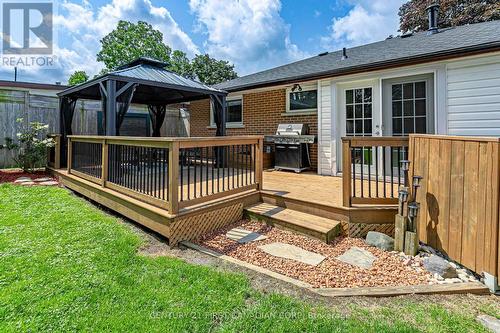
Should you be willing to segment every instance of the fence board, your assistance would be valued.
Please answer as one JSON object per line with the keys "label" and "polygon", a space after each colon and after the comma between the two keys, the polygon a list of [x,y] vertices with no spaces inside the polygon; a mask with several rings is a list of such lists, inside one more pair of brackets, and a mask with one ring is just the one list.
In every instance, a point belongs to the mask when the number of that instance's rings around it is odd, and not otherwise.
{"label": "fence board", "polygon": [[[21,128],[20,124],[15,121],[19,118],[24,118],[24,124],[31,122],[39,122],[49,124],[49,133],[58,133],[59,125],[59,105],[58,98],[53,96],[46,96],[38,94],[33,94],[28,91],[0,89],[0,145],[5,143],[5,137],[15,138]],[[98,113],[101,112],[101,101],[89,100],[79,100],[76,106],[72,124],[73,134],[78,135],[98,135]],[[170,108],[162,128],[162,136],[189,136],[189,113],[185,111],[174,110]],[[4,149],[0,149],[0,168],[12,167],[14,164],[13,158],[15,153]],[[133,104],[130,108],[130,112],[141,113],[147,113],[147,106]]]}
{"label": "fence board", "polygon": [[421,189],[416,200],[422,205],[418,220],[418,232],[420,240],[433,246],[445,253],[452,259],[479,273],[484,271],[496,276],[500,275],[499,252],[499,209],[500,171],[499,150],[500,140],[491,138],[450,137],[427,135],[413,135],[410,139],[411,174],[423,176]]}

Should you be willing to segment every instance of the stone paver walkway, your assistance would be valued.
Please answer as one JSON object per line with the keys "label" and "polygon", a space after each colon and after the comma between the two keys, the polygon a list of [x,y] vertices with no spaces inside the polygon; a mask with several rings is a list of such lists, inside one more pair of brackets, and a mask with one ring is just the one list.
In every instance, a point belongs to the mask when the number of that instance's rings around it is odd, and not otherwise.
{"label": "stone paver walkway", "polygon": [[316,266],[320,264],[325,258],[325,256],[309,251],[308,251],[296,246],[284,243],[278,242],[274,243],[258,246],[258,248],[267,253],[273,256],[289,259],[295,260],[309,265]]}
{"label": "stone paver walkway", "polygon": [[373,254],[366,250],[362,248],[356,247],[352,247],[341,255],[336,258],[336,259],[341,261],[361,268],[368,269],[372,267],[373,263],[377,258]]}
{"label": "stone paver walkway", "polygon": [[236,241],[241,244],[267,239],[267,236],[262,235],[256,232],[254,232],[241,228],[237,227],[230,230],[226,233],[226,237],[235,241]]}

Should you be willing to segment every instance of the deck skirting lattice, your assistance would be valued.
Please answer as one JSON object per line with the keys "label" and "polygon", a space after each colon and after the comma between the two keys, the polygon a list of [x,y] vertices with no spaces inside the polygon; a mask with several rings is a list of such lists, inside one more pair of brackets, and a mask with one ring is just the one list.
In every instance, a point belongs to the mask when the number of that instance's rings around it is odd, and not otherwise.
{"label": "deck skirting lattice", "polygon": [[357,238],[365,238],[369,231],[375,231],[383,233],[388,235],[394,238],[394,223],[375,224],[353,223],[345,222],[340,223],[342,227],[342,231],[345,236]]}
{"label": "deck skirting lattice", "polygon": [[207,211],[194,215],[176,218],[170,226],[170,233],[169,242],[170,246],[174,246],[181,241],[189,241],[194,240],[202,235],[221,228],[231,223],[238,221],[242,218],[243,210],[243,204],[240,202],[234,204],[219,208],[215,210]]}

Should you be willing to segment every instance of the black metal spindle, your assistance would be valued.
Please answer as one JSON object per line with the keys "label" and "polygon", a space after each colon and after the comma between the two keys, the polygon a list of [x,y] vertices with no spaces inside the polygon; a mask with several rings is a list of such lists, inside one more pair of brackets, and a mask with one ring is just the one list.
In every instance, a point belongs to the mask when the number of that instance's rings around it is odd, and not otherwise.
{"label": "black metal spindle", "polygon": [[364,195],[364,169],[364,147],[365,146],[361,147],[361,168],[360,172],[361,178],[361,196],[363,199]]}
{"label": "black metal spindle", "polygon": [[393,169],[393,158],[394,152],[393,147],[389,147],[390,151],[390,175],[391,193],[391,198],[394,198],[394,189]]}
{"label": "black metal spindle", "polygon": [[376,175],[375,179],[376,185],[376,197],[379,197],[379,185],[378,164],[379,160],[378,156],[378,152],[379,148],[377,145],[375,148],[375,167]]}
{"label": "black metal spindle", "polygon": [[206,177],[205,181],[206,189],[205,193],[208,197],[209,185],[209,149],[208,147],[205,147],[205,154],[206,172]]}
{"label": "black metal spindle", "polygon": [[350,147],[351,153],[351,158],[352,172],[353,190],[353,195],[356,196],[356,171],[355,148]]}
{"label": "black metal spindle", "polygon": [[368,196],[371,197],[371,165],[373,161],[372,155],[372,149],[371,147],[369,153],[368,170]]}
{"label": "black metal spindle", "polygon": [[386,198],[387,197],[386,192],[386,158],[385,154],[386,150],[386,147],[383,146],[382,149],[382,156],[383,180],[383,190],[384,196],[382,197]]}

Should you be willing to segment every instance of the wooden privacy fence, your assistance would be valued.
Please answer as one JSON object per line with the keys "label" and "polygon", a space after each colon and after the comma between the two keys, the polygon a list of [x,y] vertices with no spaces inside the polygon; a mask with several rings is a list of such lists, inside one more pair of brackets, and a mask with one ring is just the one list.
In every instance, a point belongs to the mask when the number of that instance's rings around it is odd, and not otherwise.
{"label": "wooden privacy fence", "polygon": [[262,186],[262,167],[263,137],[253,136],[206,138],[149,138],[94,136],[68,136],[68,173],[161,208],[167,209],[171,214],[176,214],[180,209],[252,189],[259,190]]}
{"label": "wooden privacy fence", "polygon": [[410,135],[410,175],[419,175],[423,177],[420,188],[417,193],[417,200],[420,204],[417,228],[420,240],[447,254],[450,258],[478,273],[486,272],[494,276],[500,276],[499,257],[499,223],[500,157],[499,152],[500,138],[483,138],[428,135]]}
{"label": "wooden privacy fence", "polygon": [[408,151],[408,137],[344,137],[342,140],[342,154],[343,202],[343,206],[350,207],[354,204],[397,204],[398,186],[404,184],[404,174],[400,167],[401,161],[407,159]]}

